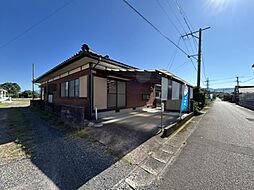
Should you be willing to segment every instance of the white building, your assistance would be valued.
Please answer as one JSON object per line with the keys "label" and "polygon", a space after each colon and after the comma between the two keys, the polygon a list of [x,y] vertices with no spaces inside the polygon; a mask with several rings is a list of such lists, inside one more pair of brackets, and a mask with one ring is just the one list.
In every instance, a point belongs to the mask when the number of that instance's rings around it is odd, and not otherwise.
{"label": "white building", "polygon": [[0,102],[4,101],[8,99],[7,95],[7,91],[3,89],[0,89]]}

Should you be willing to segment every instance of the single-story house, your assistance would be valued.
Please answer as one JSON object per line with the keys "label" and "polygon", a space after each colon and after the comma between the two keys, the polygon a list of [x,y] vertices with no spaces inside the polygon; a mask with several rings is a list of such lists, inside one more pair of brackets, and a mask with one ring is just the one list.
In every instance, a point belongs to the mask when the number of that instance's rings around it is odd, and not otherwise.
{"label": "single-story house", "polygon": [[[33,81],[40,84],[42,101],[41,105],[44,109],[52,111],[58,115],[77,122],[81,122],[85,119],[93,119],[97,110],[99,117],[105,113],[113,113],[128,109],[134,110],[146,106],[152,106],[150,107],[160,106],[161,98],[164,103],[166,110],[180,111],[182,96],[184,89],[188,89],[189,97],[188,102],[193,96],[193,88],[189,83],[174,75],[164,70],[142,70],[111,59],[107,56],[103,56],[93,51],[85,43],[79,52],[62,63],[58,65]],[[188,112],[190,107],[184,111]]]}

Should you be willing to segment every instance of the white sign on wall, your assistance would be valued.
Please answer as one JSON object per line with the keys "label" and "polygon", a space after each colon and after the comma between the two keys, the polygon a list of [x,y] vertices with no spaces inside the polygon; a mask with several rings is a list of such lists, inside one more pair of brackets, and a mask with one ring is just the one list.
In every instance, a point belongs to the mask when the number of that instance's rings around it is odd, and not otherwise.
{"label": "white sign on wall", "polygon": [[193,99],[193,88],[190,88],[190,99]]}
{"label": "white sign on wall", "polygon": [[179,100],[180,90],[180,84],[178,82],[172,81],[172,100]]}

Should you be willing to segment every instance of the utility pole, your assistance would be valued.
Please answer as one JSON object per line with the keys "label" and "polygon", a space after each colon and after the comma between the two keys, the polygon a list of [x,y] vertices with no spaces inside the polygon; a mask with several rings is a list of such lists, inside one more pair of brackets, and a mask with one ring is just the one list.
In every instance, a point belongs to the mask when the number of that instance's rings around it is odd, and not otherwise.
{"label": "utility pole", "polygon": [[239,101],[239,77],[238,76],[236,77],[237,81],[236,79],[237,84],[235,88],[235,102],[238,103]]}
{"label": "utility pole", "polygon": [[207,78],[206,83],[207,89],[207,93],[209,90],[209,78]]}
{"label": "utility pole", "polygon": [[198,51],[198,58],[197,63],[198,61],[197,76],[197,87],[199,90],[200,86],[200,82],[201,70],[201,46],[202,40],[201,42],[202,34],[202,30],[200,27],[199,32],[199,36],[198,40],[199,38]]}
{"label": "utility pole", "polygon": [[237,75],[236,79],[237,79],[236,83],[237,81],[237,86],[239,86],[239,77]]}
{"label": "utility pole", "polygon": [[[194,56],[198,56],[197,63],[198,61],[197,76],[197,88],[200,89],[200,85],[201,71],[201,57],[202,53],[201,55],[202,50],[201,52],[202,46],[202,31],[209,29],[211,28],[209,27],[205,27],[207,28],[201,28],[197,31],[185,34],[186,35],[181,36],[182,38],[186,37],[190,35],[193,37],[197,38],[198,40],[198,53],[197,55],[193,55],[187,56],[190,58]],[[197,34],[195,33],[199,33],[199,36],[198,37],[193,34]]]}
{"label": "utility pole", "polygon": [[35,68],[35,66],[36,65],[32,64],[32,100],[34,100],[34,74],[35,70],[34,72]]}

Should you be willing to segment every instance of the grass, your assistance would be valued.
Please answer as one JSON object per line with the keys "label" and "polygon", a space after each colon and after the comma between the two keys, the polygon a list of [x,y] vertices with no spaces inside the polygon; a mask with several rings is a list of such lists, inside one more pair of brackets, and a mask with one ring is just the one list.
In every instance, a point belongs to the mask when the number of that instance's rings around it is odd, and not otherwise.
{"label": "grass", "polygon": [[7,107],[12,103],[0,103],[0,108],[3,108]]}
{"label": "grass", "polygon": [[89,138],[89,137],[88,133],[84,130],[78,130],[76,134],[77,134],[78,137],[83,138]]}
{"label": "grass", "polygon": [[3,160],[7,162],[24,158],[31,157],[32,154],[35,148],[35,146],[32,142],[31,131],[32,133],[32,125],[24,116],[22,112],[18,109],[10,109],[9,111],[8,109],[7,119],[8,123],[6,131],[6,133],[13,141],[10,142],[5,144],[1,145],[0,153]]}
{"label": "grass", "polygon": [[36,108],[33,108],[32,111],[34,113],[42,119],[46,121],[51,125],[55,127],[60,128],[71,129],[72,127],[73,126],[69,123],[65,122],[60,118],[56,116],[55,115],[41,110]]}
{"label": "grass", "polygon": [[5,108],[11,105],[24,105],[25,103],[25,105],[30,103],[30,100],[14,100],[11,102],[4,102],[0,103],[0,108]]}

